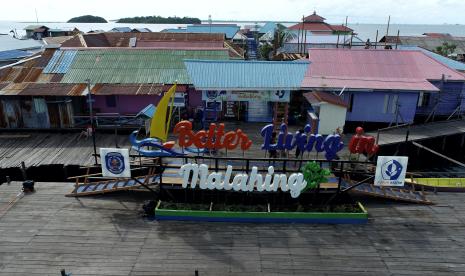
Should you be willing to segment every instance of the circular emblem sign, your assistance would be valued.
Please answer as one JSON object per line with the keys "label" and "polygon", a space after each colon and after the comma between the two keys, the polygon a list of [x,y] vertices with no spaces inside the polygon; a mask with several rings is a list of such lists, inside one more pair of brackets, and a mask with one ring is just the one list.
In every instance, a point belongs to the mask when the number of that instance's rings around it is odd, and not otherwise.
{"label": "circular emblem sign", "polygon": [[206,91],[206,95],[208,99],[213,100],[215,100],[218,96],[218,92],[216,91]]}
{"label": "circular emblem sign", "polygon": [[397,180],[399,177],[403,169],[403,166],[396,160],[390,160],[382,165],[382,176],[384,180]]}
{"label": "circular emblem sign", "polygon": [[109,171],[114,174],[122,174],[125,169],[125,164],[123,155],[117,152],[110,152],[105,155],[105,160],[106,166],[108,170]]}

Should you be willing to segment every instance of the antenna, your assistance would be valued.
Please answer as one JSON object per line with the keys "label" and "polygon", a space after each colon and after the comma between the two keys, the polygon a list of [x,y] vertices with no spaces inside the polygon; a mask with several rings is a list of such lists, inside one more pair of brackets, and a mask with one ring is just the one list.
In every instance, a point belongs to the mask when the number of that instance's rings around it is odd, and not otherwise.
{"label": "antenna", "polygon": [[210,15],[208,16],[209,20],[208,18],[209,26],[209,32],[211,33],[212,18],[212,16]]}
{"label": "antenna", "polygon": [[346,86],[344,86],[342,90],[340,92],[338,96],[340,97],[344,92],[346,88]]}
{"label": "antenna", "polygon": [[37,10],[35,7],[36,22],[37,23],[39,23]]}

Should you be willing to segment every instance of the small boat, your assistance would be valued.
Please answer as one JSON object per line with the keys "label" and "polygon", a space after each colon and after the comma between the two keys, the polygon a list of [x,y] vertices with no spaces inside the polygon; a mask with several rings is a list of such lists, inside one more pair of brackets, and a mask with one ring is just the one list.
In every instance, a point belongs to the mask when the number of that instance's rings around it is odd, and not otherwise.
{"label": "small boat", "polygon": [[410,178],[406,179],[406,184],[414,185],[416,189],[436,191],[443,192],[465,192],[465,178]]}

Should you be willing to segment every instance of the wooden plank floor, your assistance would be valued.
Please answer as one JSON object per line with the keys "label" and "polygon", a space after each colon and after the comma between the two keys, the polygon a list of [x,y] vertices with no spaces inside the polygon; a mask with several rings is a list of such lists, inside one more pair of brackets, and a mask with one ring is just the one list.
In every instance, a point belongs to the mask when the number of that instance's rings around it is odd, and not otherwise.
{"label": "wooden plank floor", "polygon": [[[17,167],[23,160],[27,166],[34,166],[54,164],[73,165],[81,165],[85,166],[94,164],[92,137],[87,139],[83,138],[79,139],[79,133],[30,133],[29,138],[28,136],[12,138],[0,138],[0,168]],[[98,134],[96,137],[97,151],[99,147],[115,147],[115,136],[110,134]],[[129,148],[129,142],[128,135],[118,135],[116,139],[120,147]]]}
{"label": "wooden plank floor", "polygon": [[433,206],[395,203],[362,199],[370,214],[370,222],[366,225],[303,225],[164,222],[145,220],[140,213],[141,204],[151,193],[128,192],[76,199],[63,196],[73,189],[73,184],[57,183],[36,183],[37,191],[20,199],[6,211],[6,206],[21,188],[19,183],[0,185],[0,275],[59,275],[59,269],[64,268],[75,275],[194,275],[194,270],[198,270],[200,275],[414,275],[465,275],[465,202],[462,194],[443,193],[429,197],[438,204]]}
{"label": "wooden plank floor", "polygon": [[[426,139],[457,134],[465,133],[465,120],[456,120],[450,121],[435,122],[419,125],[410,126],[409,139],[411,141],[418,141]],[[405,141],[406,135],[408,128],[406,127],[400,127],[382,131],[380,133],[378,144],[381,145],[386,145],[391,144],[400,143]],[[376,132],[372,132],[367,134],[376,137]]]}

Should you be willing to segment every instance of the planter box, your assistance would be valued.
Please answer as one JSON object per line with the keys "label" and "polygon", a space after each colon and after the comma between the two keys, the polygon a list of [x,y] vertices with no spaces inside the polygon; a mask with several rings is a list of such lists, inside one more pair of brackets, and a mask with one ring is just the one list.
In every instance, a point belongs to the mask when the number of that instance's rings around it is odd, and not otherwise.
{"label": "planter box", "polygon": [[357,203],[362,211],[358,213],[343,213],[303,212],[242,212],[220,211],[207,211],[185,210],[177,210],[159,209],[159,203],[155,211],[155,220],[198,221],[221,222],[240,222],[263,223],[301,223],[324,224],[362,224],[367,223],[368,217],[368,213],[360,203]]}

